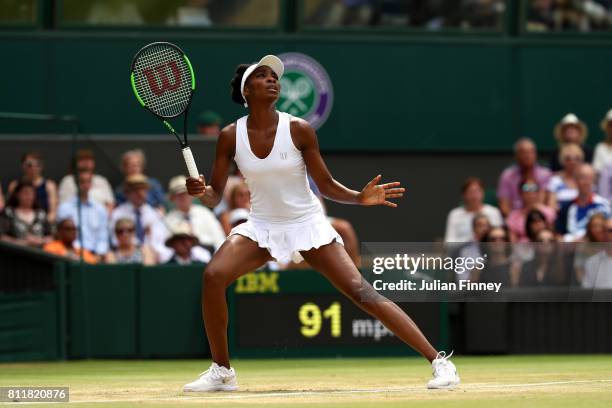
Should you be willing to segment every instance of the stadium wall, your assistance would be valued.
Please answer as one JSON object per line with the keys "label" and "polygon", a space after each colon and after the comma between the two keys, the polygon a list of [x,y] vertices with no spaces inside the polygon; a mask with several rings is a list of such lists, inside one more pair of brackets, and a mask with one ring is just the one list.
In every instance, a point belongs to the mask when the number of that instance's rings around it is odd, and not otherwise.
{"label": "stadium wall", "polygon": [[[163,133],[164,129],[139,108],[129,85],[129,70],[132,57],[141,46],[151,41],[166,40],[180,44],[192,59],[198,84],[192,112],[210,109],[217,111],[228,121],[243,114],[244,109],[230,102],[228,84],[237,63],[252,61],[265,53],[302,52],[318,60],[326,69],[332,80],[335,93],[333,110],[328,121],[319,131],[322,149],[329,151],[450,151],[475,152],[508,151],[517,136],[531,136],[545,149],[553,148],[552,127],[567,111],[574,111],[589,124],[592,130],[591,145],[599,138],[598,123],[611,104],[606,89],[612,88],[612,49],[609,38],[580,38],[476,36],[469,37],[345,34],[273,34],[130,31],[59,31],[47,33],[6,32],[0,33],[0,49],[7,57],[0,67],[1,83],[1,94],[0,111],[35,112],[78,115],[87,133]],[[5,130],[24,130],[13,125],[2,125]]]}

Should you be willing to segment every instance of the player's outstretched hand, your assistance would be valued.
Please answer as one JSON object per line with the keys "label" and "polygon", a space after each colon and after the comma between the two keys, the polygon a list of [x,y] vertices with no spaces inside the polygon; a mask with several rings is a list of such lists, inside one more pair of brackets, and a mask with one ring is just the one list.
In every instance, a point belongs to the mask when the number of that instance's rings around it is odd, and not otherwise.
{"label": "player's outstretched hand", "polygon": [[206,188],[205,179],[203,175],[199,175],[201,176],[197,179],[192,177],[188,177],[186,181],[186,185],[188,193],[192,196],[197,197],[201,197],[205,194]]}
{"label": "player's outstretched hand", "polygon": [[384,205],[395,208],[398,204],[388,201],[388,199],[399,198],[403,196],[405,189],[400,187],[401,182],[394,182],[378,185],[379,182],[382,176],[378,175],[371,180],[362,190],[359,195],[359,204],[367,206],[380,205]]}

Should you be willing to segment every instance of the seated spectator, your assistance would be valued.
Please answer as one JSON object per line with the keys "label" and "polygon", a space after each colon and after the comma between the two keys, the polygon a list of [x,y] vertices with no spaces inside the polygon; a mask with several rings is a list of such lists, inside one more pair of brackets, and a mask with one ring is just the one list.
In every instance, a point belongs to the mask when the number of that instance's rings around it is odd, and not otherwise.
{"label": "seated spectator", "polygon": [[546,205],[558,211],[559,210],[566,207],[577,197],[576,176],[576,171],[582,163],[584,158],[582,150],[579,145],[570,143],[562,146],[560,150],[560,162],[562,163],[563,169],[552,176],[548,184],[545,201]]}
{"label": "seated spectator", "polygon": [[555,28],[554,7],[555,0],[531,0],[529,3],[529,8],[527,16],[527,30],[531,32],[539,32],[551,30]]}
{"label": "seated spectator", "polygon": [[[92,173],[91,189],[89,198],[94,201],[104,206],[110,214],[114,206],[115,200],[111,185],[105,177],[94,173],[95,169],[95,156],[91,150],[82,149],[78,151],[75,158],[75,166],[78,173]],[[75,178],[73,174],[68,174],[61,179],[59,186],[59,200],[60,204],[69,200],[75,197],[77,193],[77,187],[75,182]]]}
{"label": "seated spectator", "polygon": [[2,186],[0,181],[0,213],[4,208],[5,204],[4,197],[2,191]]}
{"label": "seated spectator", "polygon": [[249,210],[242,208],[238,208],[231,211],[230,212],[228,216],[229,221],[231,228],[233,228],[247,221],[249,216]]}
{"label": "seated spectator", "polygon": [[[136,175],[143,175],[146,164],[146,158],[143,151],[139,149],[135,149],[124,152],[121,161],[121,170],[125,178]],[[152,207],[163,213],[165,212],[165,201],[164,192],[161,184],[157,179],[147,176],[148,191],[147,193],[146,202]],[[117,204],[122,204],[127,200],[124,194],[125,188],[125,180],[115,188],[115,196]]]}
{"label": "seated spectator", "polygon": [[[464,258],[470,258],[475,259],[482,256],[480,243],[490,229],[491,225],[488,217],[482,213],[476,213],[472,218],[472,239],[468,244],[461,246],[458,251],[458,256]],[[455,273],[455,278],[459,280],[468,278],[471,274],[471,269],[466,269],[465,273]]]}
{"label": "seated spectator", "polygon": [[527,213],[525,224],[525,229],[527,238],[529,242],[537,242],[537,237],[540,231],[547,229],[551,227],[543,213],[536,209],[533,209]]}
{"label": "seated spectator", "polygon": [[599,174],[605,167],[612,166],[612,109],[610,109],[602,120],[600,126],[605,135],[604,141],[599,142],[596,146],[593,161],[593,166]]}
{"label": "seated spectator", "polygon": [[588,129],[585,123],[579,119],[576,115],[568,112],[554,128],[554,136],[557,141],[558,146],[552,153],[549,166],[552,171],[556,172],[563,169],[559,160],[560,156],[560,149],[566,144],[578,144],[583,152],[583,161],[587,163],[592,163],[593,154],[592,149],[584,144],[588,136]]}
{"label": "seated spectator", "polygon": [[516,262],[512,257],[512,248],[510,244],[510,237],[509,233],[505,227],[492,227],[485,235],[482,240],[481,252],[486,258],[485,268],[481,271],[474,269],[472,271],[472,280],[480,282],[493,283],[502,283],[502,288],[507,288],[511,286],[517,286],[520,272],[520,263]]}
{"label": "seated spectator", "polygon": [[[125,190],[124,191],[127,201],[115,208],[111,215],[111,230],[115,230],[115,225],[118,219],[123,218],[131,219],[134,223],[137,242],[138,245],[148,244],[154,249],[160,262],[163,263],[169,259],[172,254],[170,250],[164,245],[169,233],[164,223],[161,214],[146,202],[149,186],[147,177],[143,175],[131,175],[125,181]],[[116,237],[113,236],[112,243],[115,248],[117,245]]]}
{"label": "seated spectator", "polygon": [[566,269],[563,264],[563,257],[559,256],[557,243],[554,232],[549,229],[543,229],[537,234],[534,246],[535,256],[530,260],[524,263],[520,271],[519,284],[520,287],[548,286],[561,284],[565,282]]}
{"label": "seated spectator", "polygon": [[170,264],[187,265],[197,262],[208,263],[211,258],[211,253],[199,245],[198,239],[191,231],[191,229],[188,224],[184,223],[182,225],[178,225],[173,229],[170,237],[166,240],[165,244],[173,250],[173,255],[166,263]]}
{"label": "seated spectator", "polygon": [[168,226],[171,230],[186,222],[191,227],[194,234],[199,239],[199,244],[212,252],[219,248],[224,241],[226,236],[221,225],[211,210],[201,205],[193,205],[193,199],[188,193],[186,187],[186,177],[182,176],[176,176],[170,180],[168,188],[170,199],[176,207],[165,216],[165,220]]}
{"label": "seated spectator", "polygon": [[81,236],[79,242],[85,249],[102,258],[109,251],[108,213],[106,208],[99,203],[93,200],[91,190],[93,182],[93,173],[87,172],[83,172],[78,174],[80,197],[73,197],[62,203],[58,209],[58,216],[60,219],[71,218],[80,229]]}
{"label": "seated spectator", "polygon": [[236,185],[231,189],[228,201],[227,211],[221,214],[219,218],[222,226],[226,235],[230,233],[232,227],[229,221],[229,213],[233,210],[240,208],[250,210],[250,193],[246,183],[242,182],[242,183]]}
{"label": "seated spectator", "polygon": [[[213,209],[214,214],[220,219],[222,214],[229,211],[229,203],[231,194],[233,190],[236,185],[246,183],[244,178],[235,164],[232,160],[230,173],[227,180],[223,193],[221,202]],[[222,224],[224,231],[227,226]]]}
{"label": "seated spectator", "polygon": [[593,214],[598,213],[603,213],[607,219],[610,217],[610,203],[604,198],[598,195],[593,192],[593,185],[595,178],[595,172],[592,166],[587,164],[582,164],[578,170],[577,175],[578,196],[568,208],[567,217],[567,233],[563,239],[570,242],[580,240],[585,234],[588,221]]}
{"label": "seated spectator", "polygon": [[5,241],[21,245],[39,248],[51,240],[51,228],[45,211],[41,209],[36,198],[36,189],[30,182],[17,182],[14,187],[6,206],[0,216],[0,238]]}
{"label": "seated spectator", "polygon": [[500,211],[496,208],[490,205],[483,203],[484,195],[484,188],[481,180],[477,178],[471,177],[464,182],[462,187],[463,205],[451,210],[447,218],[444,242],[470,242],[473,238],[473,218],[476,213],[480,213],[486,216],[491,226],[499,226],[503,225],[503,220]]}
{"label": "seated spectator", "polygon": [[148,244],[138,244],[135,234],[136,228],[133,220],[128,218],[119,218],[115,223],[114,229],[115,239],[117,244],[115,249],[107,253],[105,258],[105,262],[113,264],[131,264],[135,263],[147,266],[155,265],[157,262],[157,257],[155,252]]}
{"label": "seated spectator", "polygon": [[575,278],[575,283],[580,284],[583,279],[586,260],[601,250],[599,244],[607,242],[606,223],[606,218],[604,214],[600,213],[594,213],[589,219],[586,229],[586,233],[584,237],[580,239],[576,247],[574,258]]}
{"label": "seated spectator", "polygon": [[45,244],[43,248],[45,252],[60,256],[69,258],[73,260],[80,260],[81,256],[83,257],[83,261],[87,263],[93,264],[97,263],[97,257],[86,249],[84,250],[76,246],[77,227],[71,218],[62,219],[60,215],[56,228],[55,240],[52,241]]}
{"label": "seated spectator", "polygon": [[605,245],[605,249],[592,256],[586,261],[584,278],[582,281],[582,288],[612,289],[612,219],[608,219],[606,223],[607,244]]}
{"label": "seated spectator", "polygon": [[173,25],[187,27],[209,27],[213,25],[208,8],[210,0],[184,0],[184,5],[176,7],[171,16],[167,19],[166,23],[169,25]]}
{"label": "seated spectator", "polygon": [[133,2],[127,2],[123,0],[100,0],[94,2],[91,6],[86,20],[88,24],[105,25],[141,25],[144,21],[139,10],[138,5]]}
{"label": "seated spectator", "polygon": [[533,210],[540,211],[547,221],[547,225],[553,225],[556,217],[555,211],[551,208],[544,205],[538,184],[533,180],[523,180],[519,187],[523,207],[519,209],[515,209],[507,216],[506,223],[511,235],[512,242],[527,242],[526,219],[528,213]]}
{"label": "seated spectator", "polygon": [[612,201],[612,163],[603,168],[599,174],[598,189],[598,193],[603,197],[609,201]]}
{"label": "seated spectator", "polygon": [[[57,191],[57,185],[51,180],[45,179],[42,174],[43,168],[43,159],[39,152],[28,152],[22,156],[21,165],[22,163],[22,176],[20,181],[30,183],[35,189],[36,197],[38,204],[42,210],[44,210],[50,223],[52,223],[55,219],[58,202]],[[8,193],[11,194],[20,180],[14,180],[9,183],[8,189]]]}
{"label": "seated spectator", "polygon": [[538,184],[540,191],[544,191],[551,176],[551,172],[548,169],[537,164],[537,155],[536,146],[532,140],[527,138],[522,138],[515,143],[514,148],[516,164],[504,170],[499,179],[497,191],[499,206],[503,216],[507,217],[513,209],[521,209],[523,205],[519,188],[521,181],[526,179],[533,180]]}
{"label": "seated spectator", "polygon": [[219,135],[221,130],[222,120],[220,115],[213,111],[203,111],[198,118],[198,125],[197,130],[198,134],[206,138],[212,139],[216,139]]}

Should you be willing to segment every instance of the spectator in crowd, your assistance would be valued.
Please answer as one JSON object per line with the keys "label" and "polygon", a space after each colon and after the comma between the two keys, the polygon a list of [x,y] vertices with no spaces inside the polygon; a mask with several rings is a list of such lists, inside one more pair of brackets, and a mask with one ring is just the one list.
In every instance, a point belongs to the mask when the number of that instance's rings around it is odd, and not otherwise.
{"label": "spectator in crowd", "polygon": [[[38,204],[42,210],[44,210],[50,223],[52,223],[55,219],[58,202],[57,191],[57,185],[51,180],[45,179],[42,174],[43,168],[43,160],[41,154],[37,152],[28,152],[22,156],[21,165],[22,163],[22,176],[20,181],[30,183],[35,189],[36,197]],[[8,187],[8,193],[11,194],[20,180],[12,180]]]}
{"label": "spectator in crowd", "polygon": [[166,246],[172,249],[173,253],[171,257],[167,262],[169,264],[188,265],[195,262],[208,263],[211,258],[211,253],[207,250],[199,245],[198,239],[192,232],[188,224],[184,223],[177,226],[172,230],[171,236],[165,242]]}
{"label": "spectator in crowd", "polygon": [[605,167],[612,165],[612,109],[610,109],[602,120],[600,126],[605,135],[604,140],[598,143],[595,149],[593,161],[593,166],[599,174]]}
{"label": "spectator in crowd", "polygon": [[[223,192],[223,196],[221,202],[212,210],[220,220],[223,213],[229,211],[229,207],[230,197],[233,190],[236,185],[245,183],[245,180],[234,162],[232,160],[230,172]],[[224,224],[224,230],[226,227]]]}
{"label": "spectator in crowd", "polygon": [[539,32],[551,30],[555,28],[554,7],[555,0],[529,0],[529,7],[527,19],[527,30],[533,32]]}
{"label": "spectator in crowd", "polygon": [[167,20],[167,24],[188,27],[209,27],[213,25],[208,8],[207,8],[211,0],[185,0],[183,5],[176,8],[171,16]]}
{"label": "spectator in crowd", "polygon": [[539,185],[533,180],[526,179],[521,182],[518,189],[520,193],[523,204],[522,208],[512,210],[506,219],[506,223],[510,232],[512,242],[528,242],[526,227],[526,218],[528,213],[533,210],[540,211],[547,221],[547,225],[553,225],[556,215],[555,210],[543,204],[543,196],[542,196]]}
{"label": "spectator in crowd", "polygon": [[[121,170],[125,178],[136,175],[143,175],[146,164],[146,158],[144,153],[141,149],[127,150],[122,156],[121,163]],[[164,206],[165,202],[164,192],[161,183],[156,179],[151,177],[147,177],[148,191],[146,201],[149,205],[161,212],[162,214],[166,211]],[[127,200],[124,194],[125,188],[125,180],[115,188],[115,195],[117,204],[122,204]]]}
{"label": "spectator in crowd", "polygon": [[551,228],[548,221],[542,212],[536,209],[533,209],[527,213],[525,224],[525,229],[527,237],[530,242],[537,242],[537,237],[540,231]]}
{"label": "spectator in crowd", "polygon": [[176,228],[181,224],[186,222],[191,228],[194,235],[198,238],[199,244],[212,252],[219,248],[224,241],[226,236],[221,225],[211,210],[201,205],[193,205],[193,199],[188,193],[186,187],[186,178],[182,175],[174,177],[170,180],[168,188],[170,199],[176,207],[166,215],[165,219],[168,226],[171,230]]}
{"label": "spectator in crowd", "polygon": [[574,113],[567,113],[554,128],[554,136],[557,141],[558,146],[552,153],[549,166],[552,171],[556,172],[562,169],[562,165],[560,161],[560,151],[563,146],[567,144],[578,144],[583,152],[583,161],[587,163],[591,163],[593,158],[593,153],[590,147],[583,145],[588,136],[588,129],[585,123],[579,119]]}
{"label": "spectator in crowd", "polygon": [[60,219],[71,218],[80,229],[81,236],[79,242],[85,249],[99,257],[103,257],[109,251],[108,214],[107,209],[101,204],[93,200],[91,190],[93,182],[93,173],[89,172],[78,173],[78,178],[80,197],[73,197],[61,204],[58,209],[58,216]]}
{"label": "spectator in crowd", "polygon": [[235,185],[231,190],[228,201],[228,206],[227,211],[221,214],[219,218],[222,226],[226,235],[231,231],[231,225],[229,221],[229,213],[233,210],[240,208],[250,210],[250,193],[247,184],[243,182]]}
{"label": "spectator in crowd", "polygon": [[136,227],[134,221],[129,218],[120,218],[116,220],[114,228],[115,239],[117,243],[116,248],[108,253],[105,258],[105,262],[113,264],[130,264],[135,263],[147,266],[155,265],[157,262],[157,256],[154,250],[148,244],[139,244],[135,235]]}
{"label": "spectator in crowd", "polygon": [[57,223],[56,228],[55,240],[49,242],[44,245],[43,249],[45,252],[60,256],[69,258],[73,260],[80,260],[81,256],[82,256],[84,262],[92,264],[97,263],[97,257],[86,249],[78,248],[75,243],[77,236],[77,227],[71,218],[63,218],[58,215],[59,222]]}
{"label": "spectator in crowd", "polygon": [[2,186],[0,181],[0,213],[4,208],[5,204],[4,197],[2,191]]}
{"label": "spectator in crowd", "polygon": [[[138,245],[148,244],[155,250],[160,262],[163,263],[169,259],[171,255],[171,251],[165,246],[165,241],[168,236],[168,231],[162,217],[159,212],[146,202],[149,188],[148,178],[141,174],[129,175],[124,184],[127,201],[115,208],[112,213],[111,218],[111,230],[115,230],[115,225],[118,219],[123,218],[131,219],[135,225],[135,232]],[[113,247],[117,246],[116,237],[113,237]]]}
{"label": "spectator in crowd", "polygon": [[[95,157],[92,151],[87,149],[83,149],[78,151],[74,160],[77,173],[91,173],[92,177],[90,193],[90,199],[104,206],[110,214],[114,206],[115,200],[111,185],[105,177],[95,173]],[[75,176],[71,173],[62,178],[59,185],[59,200],[60,204],[69,200],[75,197],[77,193],[77,187],[75,181]]]}
{"label": "spectator in crowd", "polygon": [[[461,246],[458,251],[458,256],[464,258],[470,258],[475,259],[482,256],[481,247],[480,243],[489,231],[491,227],[489,219],[484,213],[476,213],[472,218],[471,228],[472,226],[472,239],[468,244]],[[465,273],[455,273],[454,275],[457,280],[465,279],[471,275],[471,269],[466,269]]]}
{"label": "spectator in crowd", "polygon": [[587,224],[585,236],[581,239],[579,241],[576,247],[574,259],[575,277],[575,283],[581,283],[583,279],[586,260],[590,257],[594,255],[602,249],[601,244],[607,242],[606,223],[606,218],[604,214],[600,213],[594,213],[589,219]]}
{"label": "spectator in crowd", "polygon": [[482,239],[481,253],[486,256],[485,268],[481,271],[474,269],[472,271],[472,280],[480,282],[493,283],[502,283],[502,287],[517,286],[520,272],[520,264],[512,259],[512,249],[510,243],[510,236],[508,230],[504,227],[491,227]]}
{"label": "spectator in crowd", "polygon": [[197,130],[198,134],[206,138],[215,139],[219,136],[221,130],[222,120],[220,115],[213,111],[203,111],[198,118],[198,123]]}
{"label": "spectator in crowd", "polygon": [[476,213],[480,213],[485,215],[492,226],[499,226],[503,225],[503,220],[500,212],[496,207],[483,203],[484,197],[484,187],[481,180],[474,177],[467,178],[462,186],[463,204],[450,211],[446,223],[445,242],[470,242],[473,238],[473,218]]}
{"label": "spectator in crowd", "polygon": [[564,145],[560,148],[559,159],[563,166],[562,170],[555,174],[551,177],[547,187],[545,202],[547,206],[557,210],[557,211],[566,207],[577,197],[576,176],[576,171],[583,162],[584,157],[583,152],[579,145],[570,143]]}
{"label": "spectator in crowd", "polygon": [[249,212],[249,210],[242,208],[238,208],[229,212],[229,217],[228,215],[230,225],[231,227],[232,228],[245,222],[248,220]]}
{"label": "spectator in crowd", "polygon": [[578,196],[568,208],[567,217],[567,233],[564,237],[564,241],[576,241],[582,238],[585,234],[588,221],[593,214],[598,213],[603,213],[608,219],[610,216],[610,203],[604,198],[593,192],[595,177],[595,172],[592,166],[588,164],[582,164],[577,171],[577,178]]}
{"label": "spectator in crowd", "polygon": [[609,201],[612,201],[612,162],[610,164],[604,167],[601,171],[599,175],[598,188],[598,193]]}
{"label": "spectator in crowd", "polygon": [[545,228],[537,233],[535,248],[535,256],[530,260],[523,264],[520,272],[519,283],[519,287],[546,286],[561,283],[558,277],[564,275],[565,268],[563,267],[562,259],[558,255],[555,235],[552,230]]}
{"label": "spectator in crowd", "polygon": [[29,182],[20,181],[15,184],[9,198],[6,206],[0,216],[0,238],[5,241],[21,245],[41,248],[43,245],[51,240],[51,229],[46,212],[39,205],[36,196],[36,188]]}
{"label": "spectator in crowd", "polygon": [[602,250],[588,259],[585,265],[585,273],[582,282],[582,288],[612,289],[612,219],[608,219],[606,223],[607,244],[605,244],[605,249]]}
{"label": "spectator in crowd", "polygon": [[519,209],[523,207],[520,190],[519,188],[521,181],[526,179],[535,181],[539,187],[539,191],[544,191],[551,176],[551,172],[548,169],[537,164],[537,156],[536,145],[531,139],[525,138],[521,138],[515,143],[514,148],[516,164],[511,166],[503,171],[499,179],[497,191],[497,195],[499,203],[499,207],[503,215],[507,217],[513,209]]}

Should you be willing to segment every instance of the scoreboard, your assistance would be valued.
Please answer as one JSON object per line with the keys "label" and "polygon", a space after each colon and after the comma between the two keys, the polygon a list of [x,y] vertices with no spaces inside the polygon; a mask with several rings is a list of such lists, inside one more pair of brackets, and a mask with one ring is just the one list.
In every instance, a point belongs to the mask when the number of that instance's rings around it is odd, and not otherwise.
{"label": "scoreboard", "polygon": [[[249,357],[254,356],[268,357],[398,355],[416,355],[414,351],[400,340],[380,322],[363,311],[335,289],[324,277],[311,270],[292,270],[288,271],[257,271],[241,277],[229,290],[228,303],[230,316],[229,335],[230,348],[233,356]],[[422,303],[403,303],[397,304],[411,316],[434,345],[440,349],[445,349],[448,342],[448,317],[446,303]]]}

